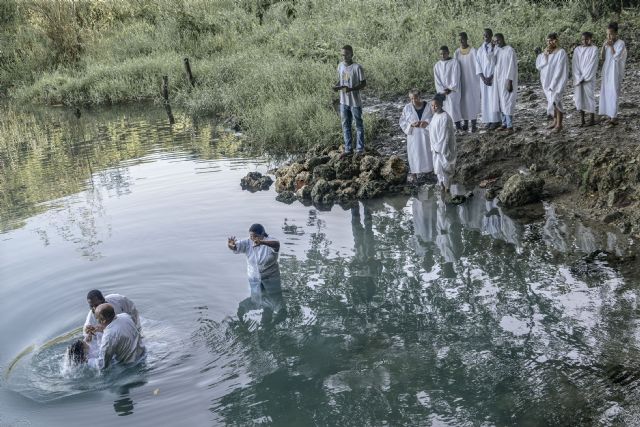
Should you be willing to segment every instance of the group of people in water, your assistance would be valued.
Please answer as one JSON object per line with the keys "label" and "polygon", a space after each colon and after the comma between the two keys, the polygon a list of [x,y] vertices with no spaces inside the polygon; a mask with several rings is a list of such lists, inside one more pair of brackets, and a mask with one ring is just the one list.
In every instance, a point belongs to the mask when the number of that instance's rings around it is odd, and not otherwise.
{"label": "group of people in water", "polygon": [[135,304],[125,296],[118,294],[110,294],[105,296],[98,290],[91,290],[87,295],[87,302],[90,308],[83,329],[84,338],[75,341],[66,349],[69,362],[74,365],[86,365],[101,370],[108,368],[114,363],[128,364],[138,362],[144,359],[146,351],[143,341],[139,315]]}
{"label": "group of people in water", "polygon": [[[434,172],[442,188],[448,193],[456,162],[456,135],[478,131],[478,115],[489,132],[494,130],[509,134],[514,132],[514,116],[516,109],[518,82],[518,64],[516,51],[506,43],[504,35],[487,28],[484,32],[482,45],[477,49],[470,46],[466,32],[459,33],[460,45],[451,56],[448,46],[440,47],[440,59],[433,68],[436,94],[429,105],[422,100],[420,91],[416,88],[409,91],[409,103],[404,107],[399,123],[407,138],[407,152],[410,170],[409,181],[418,181]],[[575,106],[581,117],[580,127],[595,125],[596,101],[595,90],[597,65],[602,61],[599,112],[607,126],[617,125],[618,107],[627,54],[625,43],[618,38],[618,24],[613,22],[608,25],[606,39],[600,50],[593,44],[593,34],[587,31],[581,34],[581,45],[574,48],[571,68],[573,79]],[[362,65],[353,62],[353,48],[347,45],[342,48],[342,61],[338,67],[338,81],[332,88],[340,93],[340,110],[344,139],[344,156],[352,155],[352,121],[355,120],[357,134],[356,155],[364,152],[364,132],[360,91],[367,86]],[[562,101],[569,77],[569,58],[565,50],[559,47],[559,35],[551,32],[547,38],[547,47],[538,53],[536,64],[547,103],[546,110],[549,117],[553,119],[547,128],[555,132],[562,131],[565,108]]]}

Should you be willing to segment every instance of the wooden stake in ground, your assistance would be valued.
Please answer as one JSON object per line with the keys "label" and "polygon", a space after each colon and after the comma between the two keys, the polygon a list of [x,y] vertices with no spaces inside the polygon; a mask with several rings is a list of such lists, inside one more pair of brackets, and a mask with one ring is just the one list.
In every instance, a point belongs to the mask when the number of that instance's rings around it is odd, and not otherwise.
{"label": "wooden stake in ground", "polygon": [[168,77],[169,76],[162,76],[162,96],[164,100],[163,103],[168,116],[170,125],[173,125],[175,122],[174,116],[173,116],[169,102],[168,78]]}
{"label": "wooden stake in ground", "polygon": [[195,79],[192,73],[192,71],[190,65],[189,58],[184,58],[183,63],[184,61],[184,66],[186,75],[192,87],[195,87]]}

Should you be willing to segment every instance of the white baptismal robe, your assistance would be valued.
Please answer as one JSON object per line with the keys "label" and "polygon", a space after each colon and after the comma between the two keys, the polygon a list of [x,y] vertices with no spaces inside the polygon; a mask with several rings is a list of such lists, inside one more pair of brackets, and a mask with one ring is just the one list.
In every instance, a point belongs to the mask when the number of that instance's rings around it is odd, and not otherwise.
{"label": "white baptismal robe", "polygon": [[433,163],[431,149],[429,139],[429,133],[428,128],[411,127],[411,123],[421,120],[429,122],[433,115],[429,104],[425,103],[424,111],[420,119],[412,103],[408,103],[404,108],[399,121],[399,125],[407,136],[407,154],[411,173],[425,173],[433,171]]}
{"label": "white baptismal robe", "polygon": [[136,362],[145,355],[145,350],[139,330],[129,315],[125,313],[122,313],[117,315],[109,325],[105,328],[101,338],[100,347],[97,364],[100,369],[104,369],[110,366],[114,361],[118,363],[125,364]]}
{"label": "white baptismal robe", "polygon": [[568,57],[564,49],[557,49],[552,53],[546,55],[543,53],[539,54],[536,60],[536,67],[540,72],[541,85],[547,100],[547,115],[553,115],[554,111],[554,104],[559,111],[564,112],[562,103],[562,99],[568,78]]}
{"label": "white baptismal robe", "polygon": [[434,77],[436,92],[444,94],[446,89],[453,91],[446,96],[443,107],[451,116],[455,123],[462,119],[460,108],[460,68],[456,59],[452,58],[446,61],[442,60],[437,62],[434,67]]}
{"label": "white baptismal robe", "polygon": [[617,40],[613,45],[614,53],[609,46],[605,47],[605,59],[602,67],[601,78],[601,86],[599,106],[599,114],[608,116],[614,119],[617,115],[621,85],[624,75],[627,56],[627,51],[623,40]]}
{"label": "white baptismal robe", "polygon": [[448,187],[455,170],[456,154],[456,148],[455,127],[452,119],[446,111],[434,115],[429,125],[429,135],[433,157],[434,170],[438,178],[438,180]]}
{"label": "white baptismal robe", "polygon": [[[104,297],[106,303],[112,305],[116,314],[127,313],[132,319],[140,331],[141,329],[139,315],[136,306],[131,300],[124,296],[119,294],[109,294]],[[98,322],[94,315],[93,311],[89,310],[84,324],[83,331],[85,326],[97,326]],[[102,333],[96,333],[95,338],[99,340]],[[85,338],[88,336],[85,333]]]}
{"label": "white baptismal robe", "polygon": [[491,43],[483,43],[481,47],[476,51],[476,72],[478,76],[482,74],[487,78],[493,77],[493,82],[491,86],[486,86],[481,79],[479,83],[481,92],[481,111],[483,123],[496,123],[501,121],[499,110],[498,95],[497,87],[495,80],[496,47],[492,46]]}
{"label": "white baptismal robe", "polygon": [[476,56],[476,49],[470,47],[468,53],[464,55],[459,47],[454,54],[454,58],[458,61],[460,70],[461,80],[461,86],[460,95],[461,93],[460,108],[461,116],[463,120],[476,120],[480,110],[480,77],[477,75],[476,68],[477,61]]}
{"label": "white baptismal robe", "polygon": [[599,59],[597,46],[579,46],[574,49],[573,54],[572,67],[574,91],[574,99],[577,110],[589,113],[595,113],[595,87],[596,75]]}
{"label": "white baptismal robe", "polygon": [[[510,46],[506,45],[496,49],[496,62],[494,82],[497,86],[499,102],[499,111],[506,115],[514,115],[517,98],[518,76],[518,68],[515,50]],[[507,89],[508,80],[512,80],[512,86],[513,90],[509,93]]]}

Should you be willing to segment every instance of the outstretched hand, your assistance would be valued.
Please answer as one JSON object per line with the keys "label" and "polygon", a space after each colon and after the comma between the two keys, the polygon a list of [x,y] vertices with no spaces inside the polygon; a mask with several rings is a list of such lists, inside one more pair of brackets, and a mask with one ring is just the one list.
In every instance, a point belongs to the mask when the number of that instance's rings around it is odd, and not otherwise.
{"label": "outstretched hand", "polygon": [[230,236],[228,239],[228,245],[229,249],[234,250],[236,250],[237,247],[236,242],[236,237],[234,236]]}

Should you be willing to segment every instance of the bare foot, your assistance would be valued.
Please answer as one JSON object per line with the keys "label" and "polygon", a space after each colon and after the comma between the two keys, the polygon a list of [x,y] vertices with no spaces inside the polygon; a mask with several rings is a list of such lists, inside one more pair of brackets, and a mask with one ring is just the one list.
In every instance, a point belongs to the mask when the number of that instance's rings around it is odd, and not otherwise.
{"label": "bare foot", "polygon": [[555,121],[553,122],[545,128],[548,129],[554,129],[556,127],[556,123]]}
{"label": "bare foot", "polygon": [[562,131],[563,127],[561,126],[557,126],[551,131],[555,133],[560,133]]}

